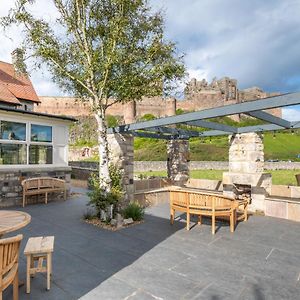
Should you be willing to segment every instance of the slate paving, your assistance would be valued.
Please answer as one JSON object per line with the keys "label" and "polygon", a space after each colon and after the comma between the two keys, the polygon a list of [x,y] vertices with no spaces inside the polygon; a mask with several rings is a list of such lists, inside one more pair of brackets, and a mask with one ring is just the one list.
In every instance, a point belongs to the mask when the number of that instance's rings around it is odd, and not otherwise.
{"label": "slate paving", "polygon": [[[169,223],[169,209],[167,204],[162,204],[146,209],[145,221],[141,224],[114,232],[109,231],[84,223],[81,218],[86,209],[87,198],[85,189],[73,189],[80,194],[64,202],[51,202],[47,205],[42,204],[28,206],[24,209],[32,216],[32,222],[19,232],[24,234],[20,258],[20,279],[25,279],[25,262],[23,254],[25,243],[30,236],[55,235],[55,250],[53,260],[53,274],[50,291],[46,291],[46,278],[42,273],[32,279],[31,295],[26,295],[24,286],[20,288],[20,299],[55,299],[59,300],[78,299],[88,300],[99,299],[138,299],[206,299],[210,300],[227,299],[276,299],[300,299],[300,223],[285,220],[259,216],[250,217],[248,222],[239,223],[234,233],[230,233],[228,223],[218,223],[218,232],[212,237],[209,220],[205,220],[204,224],[194,226],[189,232],[185,230],[184,216],[178,216],[173,227]],[[4,299],[11,299],[12,293],[10,287],[4,294]]]}

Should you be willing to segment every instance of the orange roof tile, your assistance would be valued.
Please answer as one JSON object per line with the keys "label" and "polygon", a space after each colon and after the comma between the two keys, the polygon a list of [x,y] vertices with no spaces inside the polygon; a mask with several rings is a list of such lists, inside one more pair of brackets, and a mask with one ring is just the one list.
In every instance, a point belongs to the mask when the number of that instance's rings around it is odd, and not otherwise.
{"label": "orange roof tile", "polygon": [[1,83],[0,84],[0,101],[7,102],[14,104],[19,105],[21,104],[19,100],[7,89],[7,86]]}
{"label": "orange roof tile", "polygon": [[[18,99],[22,99],[31,101],[39,103],[40,101],[28,76],[26,75],[17,74],[12,64],[6,63],[0,61],[0,101],[8,102],[17,104],[18,100]],[[11,102],[16,100],[17,102]]]}

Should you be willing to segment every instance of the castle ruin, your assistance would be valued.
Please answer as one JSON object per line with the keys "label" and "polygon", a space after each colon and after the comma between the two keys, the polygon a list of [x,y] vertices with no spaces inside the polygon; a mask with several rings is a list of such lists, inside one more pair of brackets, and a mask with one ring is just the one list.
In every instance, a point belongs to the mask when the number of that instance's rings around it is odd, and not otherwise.
{"label": "castle ruin", "polygon": [[[193,111],[211,108],[269,97],[277,95],[279,93],[268,93],[257,87],[248,88],[240,91],[237,86],[237,80],[225,77],[218,80],[215,77],[210,84],[204,79],[201,80],[191,79],[184,89],[184,100],[177,100],[173,98],[153,97],[144,97],[141,101],[122,104],[118,103],[108,108],[107,114],[117,116],[122,116],[125,123],[132,123],[146,114],[151,114],[157,117],[163,117],[169,115],[169,111],[173,111],[180,108],[184,111]],[[41,104],[35,108],[35,111],[40,112],[59,115],[65,115],[77,117],[90,115],[89,106],[73,97],[62,97],[40,96]],[[271,109],[270,113],[281,118],[281,109]],[[233,117],[238,121],[238,116]]]}

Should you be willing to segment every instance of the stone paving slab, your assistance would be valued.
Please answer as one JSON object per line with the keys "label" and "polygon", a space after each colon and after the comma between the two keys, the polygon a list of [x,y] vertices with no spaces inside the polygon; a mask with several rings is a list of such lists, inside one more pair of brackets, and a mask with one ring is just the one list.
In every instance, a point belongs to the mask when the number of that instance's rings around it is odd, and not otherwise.
{"label": "stone paving slab", "polygon": [[[300,223],[267,217],[256,216],[250,218],[248,222],[239,223],[234,233],[230,233],[228,223],[218,223],[218,231],[215,236],[211,235],[210,219],[205,219],[203,226],[196,225],[189,231],[185,231],[185,215],[178,214],[174,226],[169,225],[169,206],[164,204],[147,209],[144,223],[115,232],[104,230],[83,222],[81,218],[86,209],[87,197],[84,189],[76,189],[82,194],[77,197],[63,202],[27,206],[24,210],[32,216],[32,222],[21,231],[25,235],[21,247],[22,252],[29,236],[55,235],[55,247],[53,259],[53,275],[50,291],[46,291],[46,277],[40,273],[32,280],[31,295],[26,295],[24,286],[20,288],[20,299],[46,299],[68,300],[81,298],[85,300],[94,299],[134,299],[142,300],[165,299],[207,299],[211,300],[226,299],[276,299],[300,299]],[[20,278],[24,280],[26,267],[23,252],[20,254]],[[11,299],[11,287],[4,294],[4,299]]]}

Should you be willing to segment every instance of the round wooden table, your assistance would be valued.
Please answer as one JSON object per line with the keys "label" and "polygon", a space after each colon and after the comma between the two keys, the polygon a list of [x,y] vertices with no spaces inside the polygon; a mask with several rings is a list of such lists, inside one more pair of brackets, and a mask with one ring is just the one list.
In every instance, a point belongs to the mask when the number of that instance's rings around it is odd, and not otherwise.
{"label": "round wooden table", "polygon": [[5,234],[6,234],[10,232],[15,231],[27,225],[31,220],[31,216],[27,213],[21,211],[7,210],[0,210],[0,238]]}

